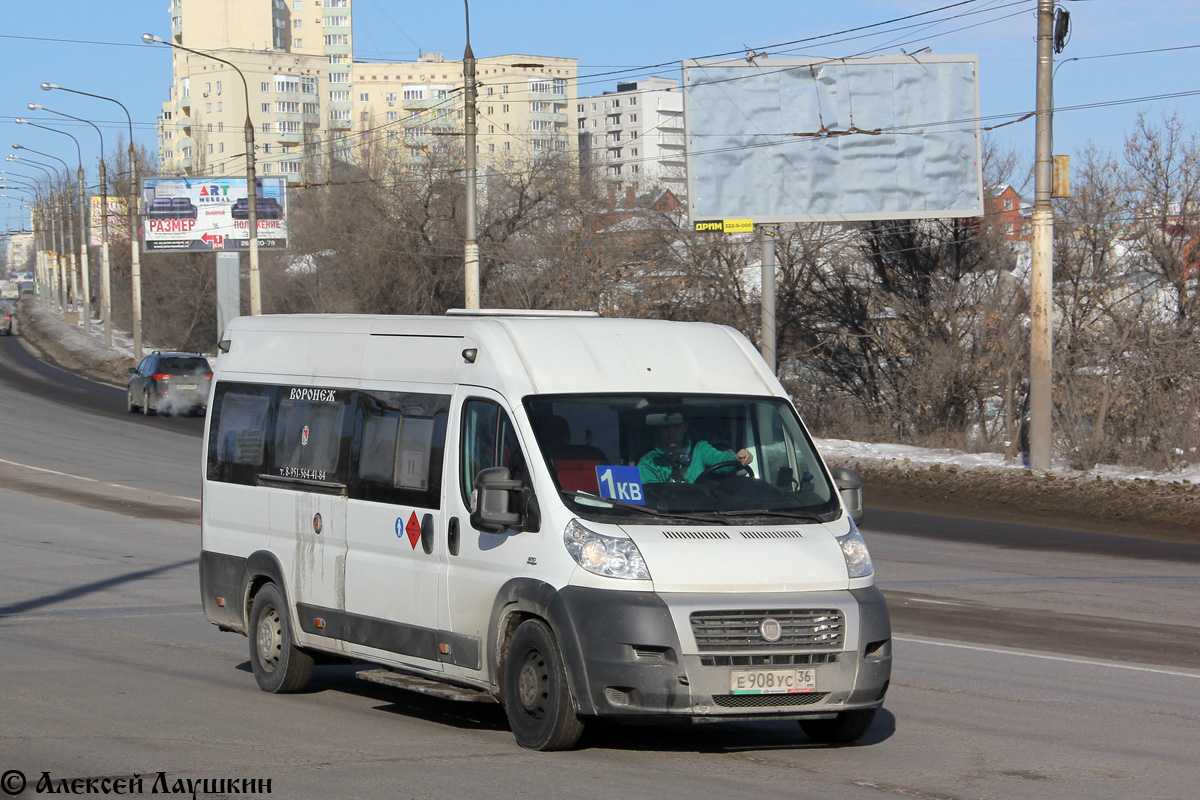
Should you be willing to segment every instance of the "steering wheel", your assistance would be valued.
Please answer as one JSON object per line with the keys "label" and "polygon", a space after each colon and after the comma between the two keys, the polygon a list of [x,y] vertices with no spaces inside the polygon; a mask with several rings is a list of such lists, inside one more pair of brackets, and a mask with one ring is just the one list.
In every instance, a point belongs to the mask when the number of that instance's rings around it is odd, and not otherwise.
{"label": "steering wheel", "polygon": [[710,477],[710,475],[718,470],[725,469],[734,469],[733,473],[725,477],[730,477],[740,471],[744,471],[748,477],[754,478],[755,474],[751,467],[736,460],[729,460],[712,465],[702,471],[693,482],[698,482],[703,479]]}

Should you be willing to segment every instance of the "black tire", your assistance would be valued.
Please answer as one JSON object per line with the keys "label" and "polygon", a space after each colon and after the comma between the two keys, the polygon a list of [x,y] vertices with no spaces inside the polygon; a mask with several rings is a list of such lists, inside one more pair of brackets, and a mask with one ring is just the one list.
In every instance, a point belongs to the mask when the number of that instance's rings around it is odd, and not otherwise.
{"label": "black tire", "polygon": [[314,663],[312,656],[295,646],[288,620],[287,607],[278,588],[270,582],[262,587],[255,596],[252,606],[249,629],[249,646],[251,667],[261,690],[273,693],[290,693],[300,691],[308,682],[312,674]]}
{"label": "black tire", "polygon": [[146,416],[153,416],[157,413],[151,405],[148,387],[143,393],[142,413]]}
{"label": "black tire", "polygon": [[513,634],[505,659],[503,683],[505,711],[517,742],[522,747],[542,751],[569,749],[577,743],[585,727],[577,717],[562,659],[549,628],[540,620],[531,619],[522,623]]}
{"label": "black tire", "polygon": [[800,720],[799,724],[804,733],[814,741],[827,744],[844,744],[856,741],[868,731],[876,714],[876,709],[858,709],[839,713],[835,719]]}

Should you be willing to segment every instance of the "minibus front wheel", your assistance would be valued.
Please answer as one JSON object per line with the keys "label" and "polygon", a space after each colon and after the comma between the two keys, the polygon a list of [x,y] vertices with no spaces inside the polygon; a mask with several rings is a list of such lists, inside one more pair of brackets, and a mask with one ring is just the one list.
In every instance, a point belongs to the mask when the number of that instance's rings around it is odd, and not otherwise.
{"label": "minibus front wheel", "polygon": [[550,629],[539,619],[529,619],[522,623],[513,634],[506,654],[503,679],[505,708],[516,741],[523,747],[541,751],[562,750],[574,747],[585,727],[576,714],[563,662]]}
{"label": "minibus front wheel", "polygon": [[307,653],[295,646],[287,616],[287,607],[278,588],[272,582],[263,585],[254,598],[251,611],[249,645],[251,666],[257,683],[262,690],[274,693],[288,693],[300,691],[308,682],[313,671],[314,659]]}

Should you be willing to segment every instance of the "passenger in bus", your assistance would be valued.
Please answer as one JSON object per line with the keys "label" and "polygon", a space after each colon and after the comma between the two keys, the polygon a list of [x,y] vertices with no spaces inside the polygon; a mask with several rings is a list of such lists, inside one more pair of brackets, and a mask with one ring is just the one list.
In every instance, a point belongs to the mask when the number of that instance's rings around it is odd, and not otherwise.
{"label": "passenger in bus", "polygon": [[[747,467],[753,460],[753,456],[746,448],[736,452],[717,447],[704,440],[692,441],[688,435],[688,425],[682,414],[675,412],[647,414],[646,424],[654,429],[656,445],[639,460],[638,465],[642,483],[681,482],[692,483],[709,468],[724,463],[736,462]],[[731,465],[728,471],[732,471],[736,468]]]}

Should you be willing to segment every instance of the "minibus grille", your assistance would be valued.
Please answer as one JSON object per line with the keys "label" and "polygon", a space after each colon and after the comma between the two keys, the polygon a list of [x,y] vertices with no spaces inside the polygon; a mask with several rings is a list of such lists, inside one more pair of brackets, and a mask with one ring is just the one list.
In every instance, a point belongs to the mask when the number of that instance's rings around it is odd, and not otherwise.
{"label": "minibus grille", "polygon": [[714,704],[726,708],[771,708],[812,705],[822,702],[829,694],[828,692],[817,693],[770,694],[762,695],[716,695],[712,697]]}
{"label": "minibus grille", "polygon": [[[818,609],[812,610],[724,611],[705,611],[692,613],[690,620],[693,634],[699,650],[706,651],[761,650],[840,650],[843,646],[845,623],[843,612],[836,609]],[[763,621],[772,619],[779,623],[780,635],[776,641],[768,641],[762,634]]]}
{"label": "minibus grille", "polygon": [[821,665],[838,663],[840,653],[759,653],[757,654],[721,654],[700,656],[701,667],[777,667]]}

